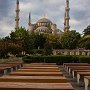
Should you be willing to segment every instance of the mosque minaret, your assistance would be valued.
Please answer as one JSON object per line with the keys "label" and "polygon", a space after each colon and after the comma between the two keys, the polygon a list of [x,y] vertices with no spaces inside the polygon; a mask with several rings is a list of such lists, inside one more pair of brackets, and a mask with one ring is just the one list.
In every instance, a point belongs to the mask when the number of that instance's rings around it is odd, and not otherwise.
{"label": "mosque minaret", "polygon": [[70,20],[69,13],[70,10],[69,5],[69,0],[66,0],[66,6],[65,11],[64,24],[64,29],[65,33],[67,30],[68,32],[70,28],[69,21]]}
{"label": "mosque minaret", "polygon": [[15,29],[18,29],[19,27],[19,11],[20,13],[19,6],[19,0],[17,0],[16,3],[16,12],[15,23],[16,21]]}
{"label": "mosque minaret", "polygon": [[28,32],[30,33],[34,32],[31,30],[33,30],[31,20],[31,12],[29,13],[29,17],[28,28]]}

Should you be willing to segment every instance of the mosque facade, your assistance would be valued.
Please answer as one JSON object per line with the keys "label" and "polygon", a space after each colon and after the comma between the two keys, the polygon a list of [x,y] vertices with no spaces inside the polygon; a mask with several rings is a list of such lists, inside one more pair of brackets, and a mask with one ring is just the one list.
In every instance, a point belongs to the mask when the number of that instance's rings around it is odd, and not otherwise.
{"label": "mosque facade", "polygon": [[[56,34],[63,34],[63,32],[59,29],[56,27],[58,26],[46,17],[41,18],[34,24],[32,24],[31,19],[31,13],[29,13],[29,17],[28,28],[28,32],[31,33],[43,33]],[[69,0],[66,0],[65,14],[64,21],[64,31],[63,29],[64,32],[69,31],[70,26],[69,25],[69,18],[70,20],[69,13],[69,9],[70,11],[69,4]],[[19,0],[17,0],[16,5],[16,19],[15,17],[16,26],[15,27],[16,29],[19,28],[19,17],[20,19],[19,14],[20,10],[19,9]]]}
{"label": "mosque facade", "polygon": [[40,19],[34,24],[31,23],[30,15],[29,13],[29,18],[28,31],[30,33],[34,32],[35,33],[43,33],[56,34],[62,33],[62,31],[58,29],[56,24],[55,24],[46,17],[43,17]]}

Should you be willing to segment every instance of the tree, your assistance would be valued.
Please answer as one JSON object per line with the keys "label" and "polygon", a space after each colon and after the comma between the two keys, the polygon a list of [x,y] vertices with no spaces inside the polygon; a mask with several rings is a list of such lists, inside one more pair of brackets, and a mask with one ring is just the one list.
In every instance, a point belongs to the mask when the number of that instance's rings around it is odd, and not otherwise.
{"label": "tree", "polygon": [[23,49],[26,53],[30,54],[31,52],[34,48],[34,39],[32,34],[30,35],[28,34],[24,37],[22,45]]}
{"label": "tree", "polygon": [[79,45],[81,48],[90,49],[90,36],[88,35],[83,37],[82,38],[79,42]]}
{"label": "tree", "polygon": [[62,48],[60,38],[62,38],[58,35],[49,34],[48,37],[48,39],[51,44],[53,49],[61,49]]}
{"label": "tree", "polygon": [[84,34],[79,42],[79,45],[81,48],[90,49],[90,27],[89,25],[86,29],[85,28],[83,32]]}
{"label": "tree", "polygon": [[84,32],[84,36],[89,35],[90,35],[90,25],[85,29],[84,28],[83,34]]}
{"label": "tree", "polygon": [[44,47],[45,42],[46,44],[46,40],[47,38],[42,34],[34,34],[34,40],[33,38],[34,42],[34,45],[36,49],[40,48],[38,49],[43,49]]}
{"label": "tree", "polygon": [[12,43],[16,42],[16,33],[12,31],[10,34],[10,38],[11,42],[14,42]]}
{"label": "tree", "polygon": [[61,39],[61,43],[63,48],[66,49],[74,49],[78,47],[78,41],[79,41],[81,37],[79,33],[73,30],[71,31],[66,32],[62,35]]}
{"label": "tree", "polygon": [[15,55],[23,53],[22,52],[22,47],[20,45],[12,43],[10,43],[8,44],[8,48],[7,48],[9,53]]}
{"label": "tree", "polygon": [[52,53],[52,47],[51,43],[47,40],[47,41],[44,46],[45,54],[46,55],[51,55]]}
{"label": "tree", "polygon": [[27,34],[28,33],[25,28],[21,27],[17,29],[16,30],[11,32],[10,35],[10,36],[11,41],[15,41],[14,42],[18,40],[23,40],[23,39]]}
{"label": "tree", "polygon": [[6,41],[0,40],[0,57],[3,58],[7,57],[8,53],[8,43]]}

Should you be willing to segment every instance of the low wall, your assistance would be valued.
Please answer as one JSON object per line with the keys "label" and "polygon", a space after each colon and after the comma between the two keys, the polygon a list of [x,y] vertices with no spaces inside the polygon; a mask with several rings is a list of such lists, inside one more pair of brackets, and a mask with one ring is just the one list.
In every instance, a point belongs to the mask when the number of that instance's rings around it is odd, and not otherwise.
{"label": "low wall", "polygon": [[62,50],[58,49],[60,50],[53,50],[53,54],[56,55],[60,54],[63,55],[77,55],[90,56],[90,50],[81,50],[77,49],[73,50],[61,49]]}

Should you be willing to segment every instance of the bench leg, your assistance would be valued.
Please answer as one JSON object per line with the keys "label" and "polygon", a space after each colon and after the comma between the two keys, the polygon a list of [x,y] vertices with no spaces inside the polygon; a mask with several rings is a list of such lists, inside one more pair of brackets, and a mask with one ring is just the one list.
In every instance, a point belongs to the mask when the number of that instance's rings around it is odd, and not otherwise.
{"label": "bench leg", "polygon": [[68,70],[68,66],[66,66],[67,72]]}
{"label": "bench leg", "polygon": [[69,67],[65,66],[65,69],[68,74],[68,68]]}
{"label": "bench leg", "polygon": [[69,67],[69,75],[71,75],[71,69]]}
{"label": "bench leg", "polygon": [[15,70],[18,70],[18,67],[16,65]]}
{"label": "bench leg", "polygon": [[23,67],[23,63],[19,65],[21,66],[19,67]]}
{"label": "bench leg", "polygon": [[85,88],[85,90],[89,90],[88,89],[89,82],[88,79],[84,78]]}
{"label": "bench leg", "polygon": [[23,66],[19,65],[19,69]]}
{"label": "bench leg", "polygon": [[7,70],[4,70],[4,75],[8,74],[7,73]]}
{"label": "bench leg", "polygon": [[75,76],[74,71],[73,70],[72,72],[73,80]]}
{"label": "bench leg", "polygon": [[66,68],[64,64],[63,63],[63,68]]}
{"label": "bench leg", "polygon": [[21,68],[22,67],[25,65],[21,64]]}
{"label": "bench leg", "polygon": [[66,70],[66,65],[64,65],[63,66]]}
{"label": "bench leg", "polygon": [[12,73],[14,71],[12,67],[11,70]]}
{"label": "bench leg", "polygon": [[79,86],[80,77],[79,73],[78,75],[77,73],[77,82]]}

